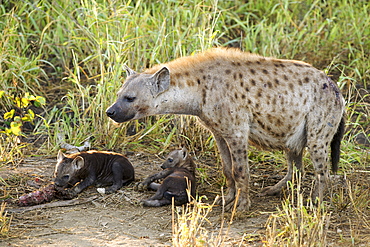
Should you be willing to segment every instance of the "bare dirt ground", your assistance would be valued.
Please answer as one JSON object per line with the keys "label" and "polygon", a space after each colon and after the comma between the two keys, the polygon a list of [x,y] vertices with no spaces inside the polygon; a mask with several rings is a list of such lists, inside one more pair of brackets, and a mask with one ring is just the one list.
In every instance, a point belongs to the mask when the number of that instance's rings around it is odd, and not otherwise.
{"label": "bare dirt ground", "polygon": [[[141,200],[152,195],[153,191],[141,192],[134,190],[135,182],[110,195],[100,195],[94,186],[79,194],[80,199],[95,198],[89,202],[72,206],[47,208],[28,211],[20,213],[10,213],[12,217],[11,230],[8,238],[0,240],[0,246],[171,246],[172,228],[172,213],[171,206],[156,208],[145,208],[140,205]],[[222,220],[226,223],[222,232],[225,234],[225,246],[262,246],[265,234],[265,224],[268,217],[281,203],[282,197],[256,197],[262,186],[271,185],[277,182],[285,173],[284,167],[279,171],[272,171],[272,166],[267,163],[258,165],[252,165],[252,209],[247,213],[236,213],[228,232],[228,223],[231,217],[230,213],[222,214],[222,207],[215,207],[207,217],[210,221],[204,225],[207,230],[217,236],[220,230]],[[16,169],[1,168],[0,175],[10,187],[6,188],[3,193],[16,197],[32,191],[51,181],[56,159],[52,157],[39,157],[35,158],[28,158]],[[340,213],[335,212],[328,235],[330,246],[347,246],[351,241],[351,235],[360,238],[353,240],[360,246],[368,246],[370,230],[360,222],[356,225],[355,213],[345,206]],[[136,169],[136,183],[160,170],[161,158],[152,155],[142,154],[131,155],[127,156]],[[213,177],[206,177],[198,188],[198,195],[207,195],[207,200],[202,200],[211,204],[216,196],[221,191],[209,182]],[[196,160],[196,164],[203,163],[209,164],[210,169],[215,170],[214,177],[220,177],[219,169],[213,165],[215,161],[211,159],[202,161]],[[354,178],[367,182],[366,188],[370,188],[368,173],[354,174]],[[7,210],[20,209],[15,203],[8,203]],[[306,176],[309,184],[311,177],[308,172]]]}

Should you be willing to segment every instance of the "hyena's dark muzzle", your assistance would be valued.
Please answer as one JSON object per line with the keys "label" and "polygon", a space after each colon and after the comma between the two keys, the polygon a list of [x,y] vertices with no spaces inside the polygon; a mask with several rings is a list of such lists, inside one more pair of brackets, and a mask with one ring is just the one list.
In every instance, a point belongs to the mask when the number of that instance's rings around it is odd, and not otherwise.
{"label": "hyena's dark muzzle", "polygon": [[128,121],[134,118],[135,114],[136,113],[129,114],[129,112],[127,111],[123,111],[123,109],[115,103],[109,107],[106,111],[107,116],[113,120],[118,123],[120,123]]}

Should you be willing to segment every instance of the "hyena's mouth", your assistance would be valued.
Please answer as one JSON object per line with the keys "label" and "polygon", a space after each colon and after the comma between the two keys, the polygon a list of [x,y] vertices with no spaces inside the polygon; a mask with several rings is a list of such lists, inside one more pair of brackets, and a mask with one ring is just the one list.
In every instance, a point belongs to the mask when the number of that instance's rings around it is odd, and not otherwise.
{"label": "hyena's mouth", "polygon": [[131,115],[126,115],[122,116],[124,115],[109,116],[111,119],[117,123],[121,123],[129,121],[133,119],[134,119],[135,115],[136,114],[129,114]]}
{"label": "hyena's mouth", "polygon": [[116,122],[119,123],[125,122],[131,120],[135,117],[135,113],[127,114],[122,113],[122,110],[117,108],[115,105],[113,105],[107,109],[106,112],[107,116]]}

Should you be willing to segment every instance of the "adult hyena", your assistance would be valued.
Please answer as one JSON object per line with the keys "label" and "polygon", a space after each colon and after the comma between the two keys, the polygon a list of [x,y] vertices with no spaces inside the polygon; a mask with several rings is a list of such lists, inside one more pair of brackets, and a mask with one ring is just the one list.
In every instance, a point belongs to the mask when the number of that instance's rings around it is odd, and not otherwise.
{"label": "adult hyena", "polygon": [[329,181],[328,158],[328,146],[331,145],[332,170],[336,172],[340,151],[340,143],[344,130],[344,100],[337,86],[327,75],[308,64],[300,61],[275,59],[230,49],[216,48],[194,56],[180,58],[168,63],[155,66],[139,74],[127,68],[128,78],[119,91],[117,101],[106,110],[107,115],[116,122],[123,122],[151,115],[164,114],[177,114],[196,115],[213,134],[218,146],[223,163],[223,171],[227,181],[226,204],[230,207],[235,199],[236,193],[240,190],[238,209],[249,209],[249,182],[250,178],[247,152],[248,142],[263,148],[285,150],[288,162],[288,174],[278,183],[262,193],[267,195],[274,194],[280,190],[292,176],[293,162],[300,169],[302,165],[302,152],[307,145],[315,170],[315,187],[311,197],[321,199]]}

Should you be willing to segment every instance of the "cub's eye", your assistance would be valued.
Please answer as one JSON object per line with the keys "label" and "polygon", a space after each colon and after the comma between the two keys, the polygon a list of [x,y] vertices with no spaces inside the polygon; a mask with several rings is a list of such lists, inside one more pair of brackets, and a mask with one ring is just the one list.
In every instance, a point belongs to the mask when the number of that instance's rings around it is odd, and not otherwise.
{"label": "cub's eye", "polygon": [[133,101],[137,98],[135,97],[125,96],[124,99],[128,102],[135,102]]}
{"label": "cub's eye", "polygon": [[168,162],[172,163],[173,161],[173,159],[172,158],[168,158]]}
{"label": "cub's eye", "polygon": [[67,180],[69,179],[69,175],[65,175],[61,178]]}

